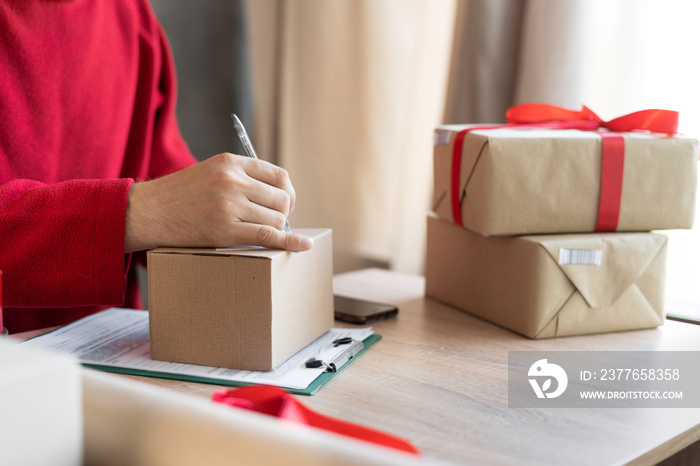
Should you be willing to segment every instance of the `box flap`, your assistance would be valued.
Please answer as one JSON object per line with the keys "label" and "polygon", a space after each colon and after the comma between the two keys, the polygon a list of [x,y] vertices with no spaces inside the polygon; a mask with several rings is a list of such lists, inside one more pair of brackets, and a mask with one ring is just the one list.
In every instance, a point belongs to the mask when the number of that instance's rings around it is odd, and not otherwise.
{"label": "box flap", "polygon": [[247,256],[271,259],[287,251],[281,250],[277,250],[262,248],[252,248],[248,246],[242,246],[229,249],[207,248],[159,248],[155,250],[149,251],[149,254],[176,254],[199,255],[226,256]]}
{"label": "box flap", "polygon": [[668,240],[665,236],[645,233],[611,233],[587,236],[575,235],[548,236],[539,242],[579,292],[591,308],[611,306],[641,277]]}

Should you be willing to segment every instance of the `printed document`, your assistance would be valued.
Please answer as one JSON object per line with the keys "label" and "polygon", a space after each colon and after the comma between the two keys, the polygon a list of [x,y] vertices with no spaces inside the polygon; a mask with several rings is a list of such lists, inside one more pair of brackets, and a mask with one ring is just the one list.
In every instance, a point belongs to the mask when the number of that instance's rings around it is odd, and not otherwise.
{"label": "printed document", "polygon": [[308,368],[304,365],[310,358],[331,362],[345,350],[344,345],[334,346],[334,340],[348,337],[361,341],[373,334],[372,328],[333,328],[276,368],[267,372],[249,371],[158,361],[150,358],[148,311],[111,308],[87,317],[25,342],[23,344],[72,353],[84,364],[110,368],[130,369],[135,372],[171,374],[184,378],[207,379],[211,382],[230,382],[273,385],[293,389],[304,389],[325,371],[324,367]]}

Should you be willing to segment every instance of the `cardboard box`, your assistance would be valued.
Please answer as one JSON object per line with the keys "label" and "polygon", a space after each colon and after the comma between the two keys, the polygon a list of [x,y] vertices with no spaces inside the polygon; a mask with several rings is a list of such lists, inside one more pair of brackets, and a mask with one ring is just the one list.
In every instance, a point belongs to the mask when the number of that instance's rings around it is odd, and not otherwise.
{"label": "cardboard box", "polygon": [[[463,156],[460,173],[460,186],[463,193],[461,208],[464,227],[485,236],[548,233],[593,232],[597,223],[600,194],[601,162],[601,137],[588,130],[506,129],[476,130],[467,134],[463,144]],[[681,136],[660,137],[642,133],[621,133],[625,140],[625,155],[620,214],[617,231],[647,231],[657,229],[691,228],[693,224],[699,146],[697,140]],[[453,147],[456,133],[470,125],[447,125],[436,129],[434,153],[434,211],[443,219],[453,221],[450,194],[450,178]]]}
{"label": "cardboard box", "polygon": [[656,327],[663,324],[664,283],[667,236],[645,233],[603,233],[501,237],[484,237],[433,216],[429,216],[426,274],[426,295],[439,300],[531,338],[543,338]]}
{"label": "cardboard box", "polygon": [[333,324],[332,258],[332,235],[329,229],[294,230],[312,237],[315,243],[311,250],[299,253],[258,248],[242,250],[162,248],[148,252],[149,317],[151,353],[153,359],[237,369],[265,371],[274,368],[331,328]]}

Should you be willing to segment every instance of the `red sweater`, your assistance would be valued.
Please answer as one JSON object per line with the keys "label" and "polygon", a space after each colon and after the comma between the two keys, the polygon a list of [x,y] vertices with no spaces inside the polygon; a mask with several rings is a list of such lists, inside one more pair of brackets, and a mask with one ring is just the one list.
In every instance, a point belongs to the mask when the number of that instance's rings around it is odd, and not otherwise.
{"label": "red sweater", "polygon": [[66,323],[111,305],[138,307],[141,300],[134,283],[135,273],[128,273],[131,256],[124,253],[125,216],[129,186],[134,181],[161,176],[196,163],[180,134],[175,115],[175,70],[164,33],[146,0],[99,1],[95,0],[15,0],[0,3],[0,269],[3,273],[4,324],[11,333]]}

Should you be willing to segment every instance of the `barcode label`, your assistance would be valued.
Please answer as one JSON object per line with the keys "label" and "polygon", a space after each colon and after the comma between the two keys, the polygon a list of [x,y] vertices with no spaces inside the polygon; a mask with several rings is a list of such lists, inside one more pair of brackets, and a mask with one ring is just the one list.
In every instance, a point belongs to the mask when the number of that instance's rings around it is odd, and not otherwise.
{"label": "barcode label", "polygon": [[602,262],[602,250],[584,249],[575,249],[561,248],[559,251],[559,265],[591,265],[600,266]]}
{"label": "barcode label", "polygon": [[449,131],[441,131],[439,130],[434,132],[434,146],[449,145],[451,132]]}

